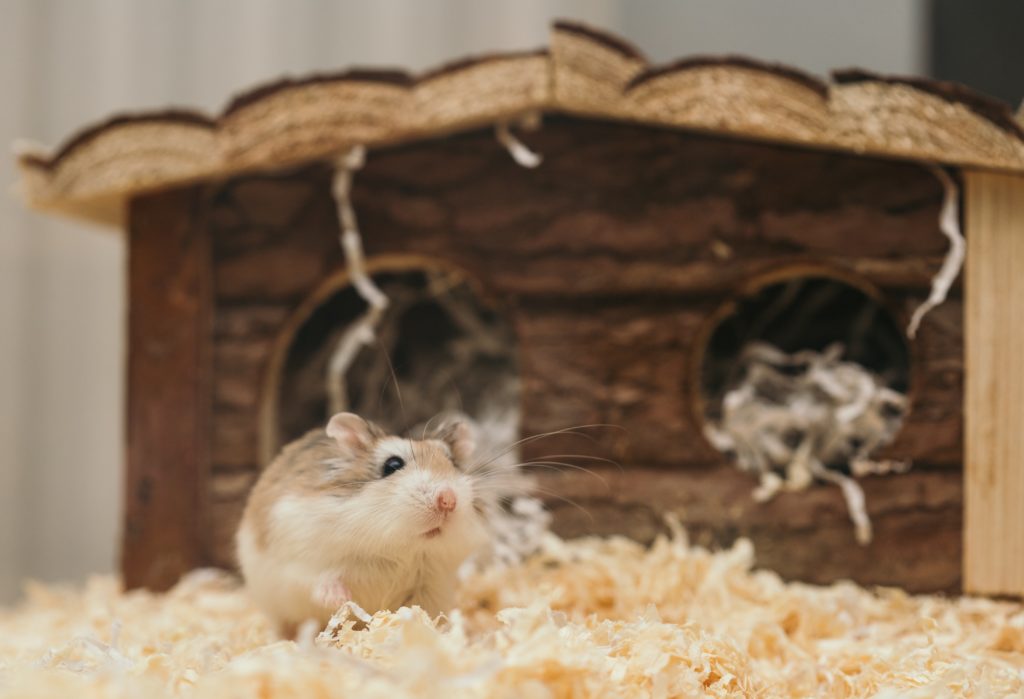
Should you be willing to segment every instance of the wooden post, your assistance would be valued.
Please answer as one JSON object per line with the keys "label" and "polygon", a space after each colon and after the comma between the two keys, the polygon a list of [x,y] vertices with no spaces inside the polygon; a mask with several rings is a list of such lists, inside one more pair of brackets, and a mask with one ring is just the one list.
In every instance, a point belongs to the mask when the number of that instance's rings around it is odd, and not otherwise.
{"label": "wooden post", "polygon": [[967,250],[965,317],[966,343],[964,589],[970,593],[1024,595],[1024,176],[967,170],[965,200]]}
{"label": "wooden post", "polygon": [[209,238],[199,223],[200,189],[188,188],[137,197],[131,202],[129,242],[129,292],[127,436],[128,441],[122,570],[126,586],[165,589],[174,584],[182,574],[203,563],[201,522],[209,465],[211,280]]}

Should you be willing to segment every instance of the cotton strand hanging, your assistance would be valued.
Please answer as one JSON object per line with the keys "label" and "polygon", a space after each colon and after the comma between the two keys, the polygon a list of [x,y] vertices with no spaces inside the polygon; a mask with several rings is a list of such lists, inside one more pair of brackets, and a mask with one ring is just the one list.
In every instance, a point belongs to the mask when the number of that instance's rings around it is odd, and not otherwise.
{"label": "cotton strand hanging", "polygon": [[345,256],[349,281],[367,305],[367,310],[339,338],[328,363],[326,385],[330,413],[342,412],[348,408],[345,375],[362,348],[373,343],[376,337],[375,332],[390,301],[367,273],[361,237],[351,199],[352,174],[362,168],[365,161],[365,148],[356,145],[336,161],[332,190],[338,213],[338,218],[341,229],[340,242]]}

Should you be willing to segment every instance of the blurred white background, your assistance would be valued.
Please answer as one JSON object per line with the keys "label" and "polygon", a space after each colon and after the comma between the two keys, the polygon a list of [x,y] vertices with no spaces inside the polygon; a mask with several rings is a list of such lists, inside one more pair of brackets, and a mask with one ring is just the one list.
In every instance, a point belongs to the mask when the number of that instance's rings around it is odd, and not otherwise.
{"label": "blurred white background", "polygon": [[[469,53],[544,46],[550,21],[556,17],[579,19],[625,35],[657,62],[692,53],[740,53],[785,62],[822,74],[832,68],[856,65],[887,73],[922,73],[927,52],[923,0],[875,0],[853,3],[789,0],[373,0],[0,0],[0,142],[9,144],[22,137],[54,146],[80,127],[115,112],[176,105],[195,106],[215,114],[235,91],[284,75],[336,69],[352,64],[398,66],[419,69]],[[16,597],[22,579],[67,580],[115,569],[119,534],[123,440],[124,278],[125,252],[120,234],[63,222],[25,211],[13,195],[0,199],[0,602]],[[12,157],[0,158],[0,181],[7,185],[16,181]]]}

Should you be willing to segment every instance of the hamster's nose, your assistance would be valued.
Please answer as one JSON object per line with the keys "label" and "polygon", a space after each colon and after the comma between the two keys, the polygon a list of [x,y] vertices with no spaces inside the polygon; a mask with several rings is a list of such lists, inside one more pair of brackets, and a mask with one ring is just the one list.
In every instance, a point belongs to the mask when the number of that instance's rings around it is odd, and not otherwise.
{"label": "hamster's nose", "polygon": [[451,512],[456,508],[457,502],[457,496],[453,489],[449,487],[445,487],[438,491],[435,502],[436,509],[440,512],[447,513]]}

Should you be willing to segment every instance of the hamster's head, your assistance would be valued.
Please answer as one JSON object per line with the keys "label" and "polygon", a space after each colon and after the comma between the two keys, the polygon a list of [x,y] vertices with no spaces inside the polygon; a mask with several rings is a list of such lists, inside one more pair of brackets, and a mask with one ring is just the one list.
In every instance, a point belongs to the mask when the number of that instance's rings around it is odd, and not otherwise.
{"label": "hamster's head", "polygon": [[328,457],[319,459],[318,472],[317,505],[306,510],[307,516],[314,516],[332,541],[343,540],[346,553],[396,559],[423,551],[430,555],[461,561],[486,541],[487,531],[476,502],[473,478],[468,471],[475,441],[472,429],[465,421],[452,421],[441,425],[426,438],[415,440],[389,435],[353,413],[339,413],[331,418],[326,427],[326,448],[319,451]]}

